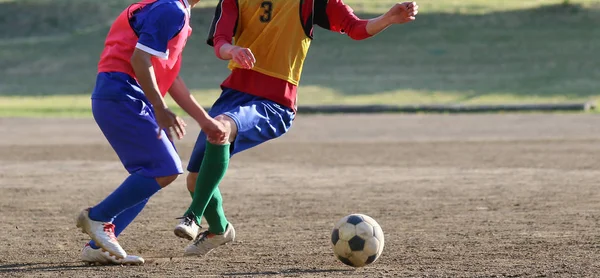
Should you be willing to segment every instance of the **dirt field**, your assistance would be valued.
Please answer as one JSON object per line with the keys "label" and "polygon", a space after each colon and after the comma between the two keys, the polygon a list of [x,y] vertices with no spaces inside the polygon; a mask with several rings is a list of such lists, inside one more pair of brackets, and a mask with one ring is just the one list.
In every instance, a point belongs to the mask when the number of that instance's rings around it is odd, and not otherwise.
{"label": "dirt field", "polygon": [[[91,267],[79,262],[80,250],[87,238],[75,228],[74,219],[80,209],[95,204],[121,182],[126,173],[92,120],[44,120],[0,119],[0,250],[0,276],[55,277],[200,277],[204,276],[301,277],[587,277],[600,274],[600,126],[597,115],[446,115],[300,116],[289,135],[234,157],[227,177],[222,186],[226,211],[238,234],[237,242],[220,249],[208,258],[185,258],[180,255],[187,242],[174,236],[172,229],[190,201],[182,178],[155,196],[139,217],[119,238],[128,253],[145,256],[148,264],[137,267]],[[339,218],[354,212],[369,214],[382,225],[386,238],[384,253],[374,265],[356,271],[336,261],[329,245],[330,229]],[[187,138],[177,144],[185,160],[189,155],[197,130],[192,128]]]}

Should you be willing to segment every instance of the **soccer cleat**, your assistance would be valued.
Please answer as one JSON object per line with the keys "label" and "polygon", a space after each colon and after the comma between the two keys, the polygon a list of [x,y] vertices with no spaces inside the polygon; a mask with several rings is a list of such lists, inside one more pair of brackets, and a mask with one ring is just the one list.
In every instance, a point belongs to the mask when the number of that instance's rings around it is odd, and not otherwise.
{"label": "soccer cleat", "polygon": [[106,222],[95,221],[89,218],[89,209],[84,209],[79,215],[76,222],[76,226],[81,229],[83,233],[87,233],[96,243],[98,246],[117,258],[118,259],[123,259],[127,257],[125,250],[119,244],[114,233],[114,224]]}
{"label": "soccer cleat", "polygon": [[123,259],[119,259],[113,256],[109,253],[100,249],[94,249],[87,243],[82,250],[81,259],[89,264],[100,265],[142,265],[146,262],[142,257],[130,255],[128,255]]}
{"label": "soccer cleat", "polygon": [[206,231],[198,235],[198,237],[189,245],[185,248],[184,253],[185,256],[203,256],[207,254],[219,246],[224,245],[235,240],[235,230],[231,224],[228,224],[226,230],[223,234],[213,234],[208,231]]}
{"label": "soccer cleat", "polygon": [[179,224],[175,227],[174,232],[176,236],[186,239],[191,240],[195,239],[198,235],[199,230],[201,226],[197,223],[197,219],[193,212],[191,212],[182,217],[176,218],[181,220]]}

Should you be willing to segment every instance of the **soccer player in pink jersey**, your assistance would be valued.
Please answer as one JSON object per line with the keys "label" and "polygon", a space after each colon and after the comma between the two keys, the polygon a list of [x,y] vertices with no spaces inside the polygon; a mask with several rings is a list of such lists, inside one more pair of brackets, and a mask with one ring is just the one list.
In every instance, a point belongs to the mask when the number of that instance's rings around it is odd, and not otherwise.
{"label": "soccer player in pink jersey", "polygon": [[185,133],[185,123],[168,108],[163,97],[168,93],[201,127],[203,131],[217,138],[224,135],[224,126],[211,118],[192,96],[179,76],[182,52],[192,31],[189,24],[191,9],[199,0],[145,0],[131,5],[118,16],[108,33],[98,66],[96,85],[92,94],[92,110],[95,121],[117,154],[123,165],[130,174],[118,188],[98,204],[81,212],[77,219],[77,225],[93,239],[82,249],[82,260],[92,263],[107,264],[144,264],[143,258],[127,254],[116,239],[142,210],[150,197],[171,183],[183,172],[181,161],[171,140],[173,132],[181,139]]}

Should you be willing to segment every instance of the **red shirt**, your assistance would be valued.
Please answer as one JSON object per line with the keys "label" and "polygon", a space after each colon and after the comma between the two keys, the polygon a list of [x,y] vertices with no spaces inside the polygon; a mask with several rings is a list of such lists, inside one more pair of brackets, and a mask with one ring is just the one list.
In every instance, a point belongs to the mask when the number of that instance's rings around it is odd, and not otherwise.
{"label": "red shirt", "polygon": [[[300,15],[303,23],[309,22],[312,18],[312,23],[328,30],[346,34],[353,39],[357,40],[368,39],[371,35],[367,33],[366,26],[369,20],[361,20],[354,13],[352,9],[341,0],[305,0],[301,8]],[[266,75],[255,71],[236,68],[220,86],[229,88],[253,95],[260,96],[292,109],[296,111],[297,86],[284,80]],[[221,0],[217,7],[207,43],[214,47],[215,55],[220,58],[220,48],[225,44],[232,44],[232,39],[235,34],[239,12],[236,0]],[[310,34],[312,35],[312,28]]]}

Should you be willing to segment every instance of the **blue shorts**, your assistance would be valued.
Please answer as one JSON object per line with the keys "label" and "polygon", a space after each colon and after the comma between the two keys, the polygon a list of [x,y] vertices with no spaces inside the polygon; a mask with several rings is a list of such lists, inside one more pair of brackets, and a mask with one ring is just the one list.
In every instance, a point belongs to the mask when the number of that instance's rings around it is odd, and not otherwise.
{"label": "blue shorts", "polygon": [[[232,155],[256,146],[269,140],[279,137],[287,132],[291,127],[295,114],[292,109],[280,105],[267,99],[251,95],[231,89],[224,88],[224,90],[208,112],[211,117],[215,117],[219,115],[225,115],[231,118],[236,123],[238,132],[236,138],[232,144],[230,154]],[[198,173],[203,159],[206,143],[206,135],[201,131],[192,152],[187,171]]]}
{"label": "blue shorts", "polygon": [[[97,91],[102,88],[97,86],[92,98],[92,111],[95,121],[118,156],[127,171],[131,174],[135,173],[149,178],[164,177],[183,173],[182,163],[173,143],[169,140],[164,132],[161,139],[157,138],[159,128],[154,117],[154,112],[151,105],[144,95],[138,92],[142,91],[131,92],[127,89],[121,91],[118,97],[111,97],[115,92],[109,92]],[[137,82],[131,85],[136,86]]]}

